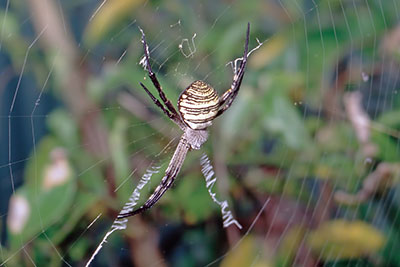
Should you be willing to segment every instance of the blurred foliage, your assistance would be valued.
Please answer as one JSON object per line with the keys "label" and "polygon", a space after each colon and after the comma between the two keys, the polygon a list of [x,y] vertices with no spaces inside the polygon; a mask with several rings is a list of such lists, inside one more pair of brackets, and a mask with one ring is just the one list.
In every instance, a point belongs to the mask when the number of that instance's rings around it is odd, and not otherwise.
{"label": "blurred foliage", "polygon": [[239,243],[237,247],[233,250],[225,257],[221,263],[221,267],[228,267],[251,266],[249,265],[258,267],[265,266],[263,267],[273,266],[273,264],[267,260],[258,257],[261,255],[257,255],[257,251],[256,247],[259,246],[258,241],[251,236],[247,236]]}
{"label": "blurred foliage", "polygon": [[385,243],[385,237],[378,231],[364,222],[360,221],[355,221],[349,222],[342,220],[335,220],[333,221],[326,222],[320,226],[320,227],[310,234],[308,240],[310,247],[320,255],[323,260],[333,260],[345,258],[359,258],[381,249]]}
{"label": "blurred foliage", "polygon": [[[153,163],[163,166],[142,193],[141,202],[148,197],[161,179],[181,133],[151,101],[137,83],[143,82],[154,91],[145,71],[139,63],[143,55],[138,26],[143,29],[150,46],[152,66],[168,98],[175,104],[181,91],[195,79],[203,79],[221,94],[232,84],[231,62],[242,55],[246,23],[251,22],[251,49],[257,46],[256,38],[264,44],[251,54],[242,87],[233,105],[210,129],[210,138],[203,148],[212,157],[218,178],[218,195],[228,199],[236,219],[244,226],[242,233],[230,228],[224,231],[219,208],[210,200],[199,166],[199,152],[190,152],[175,184],[151,210],[131,219],[126,231],[115,232],[92,266],[148,266],[139,258],[146,257],[162,264],[174,266],[202,266],[214,261],[221,266],[356,266],[400,266],[399,177],[389,173],[390,183],[380,186],[387,180],[375,180],[373,191],[363,182],[383,162],[400,162],[399,146],[400,112],[399,86],[399,7],[395,1],[288,1],[160,1],[121,0],[97,1],[53,1],[63,13],[62,18],[66,32],[71,29],[71,39],[79,56],[78,62],[65,60],[46,44],[47,32],[34,43],[38,33],[35,16],[23,0],[0,5],[1,56],[8,62],[2,71],[10,68],[15,78],[30,76],[38,91],[24,104],[29,120],[23,129],[34,132],[39,119],[45,119],[48,131],[33,147],[24,167],[23,183],[11,196],[7,217],[6,234],[1,236],[0,262],[10,266],[28,265],[32,261],[38,265],[61,266],[63,260],[74,266],[87,262],[146,169]],[[362,108],[370,119],[367,142],[360,139],[344,100],[347,92],[362,93]],[[65,97],[74,85],[74,80],[62,83],[70,69],[85,82],[81,90],[89,101],[81,118]],[[49,114],[32,113],[45,95],[52,95],[61,103]],[[336,200],[335,194],[339,189],[351,195],[366,194],[366,199],[350,206]],[[104,143],[92,148],[90,141],[103,136]],[[1,116],[12,121],[18,116],[8,110]],[[89,125],[98,125],[96,135],[87,135]],[[93,153],[103,144],[107,149],[105,154]],[[189,58],[183,54],[178,45],[185,51],[195,51]],[[74,102],[85,102],[81,95],[74,95]],[[9,164],[1,162],[1,168],[8,168]],[[6,151],[8,143],[0,145]],[[265,202],[267,207],[259,213]]]}
{"label": "blurred foliage", "polygon": [[94,45],[99,42],[100,39],[105,37],[110,30],[123,20],[130,17],[131,12],[135,10],[138,7],[143,4],[144,0],[111,0],[109,1],[104,1],[96,10],[91,17],[87,28],[84,37],[89,45]]}

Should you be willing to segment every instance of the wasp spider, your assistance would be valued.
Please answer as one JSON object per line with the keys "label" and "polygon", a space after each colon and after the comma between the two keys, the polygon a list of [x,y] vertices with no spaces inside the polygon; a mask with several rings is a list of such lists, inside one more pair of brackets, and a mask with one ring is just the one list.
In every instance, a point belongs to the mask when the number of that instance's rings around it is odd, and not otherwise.
{"label": "wasp spider", "polygon": [[187,153],[190,149],[194,149],[198,150],[208,138],[208,133],[207,128],[212,125],[212,121],[217,117],[224,113],[231,105],[237,95],[243,79],[247,61],[250,24],[248,24],[244,48],[244,53],[239,68],[235,71],[231,87],[221,96],[208,84],[200,80],[195,81],[186,88],[181,94],[178,100],[178,112],[174,107],[171,102],[167,99],[155,74],[152,70],[149,60],[150,57],[149,48],[146,42],[144,32],[141,30],[145,56],[144,61],[150,79],[157,90],[162,103],[152,94],[144,84],[140,84],[155,104],[174,122],[183,130],[183,133],[162,180],[153,193],[141,207],[132,211],[120,214],[117,219],[129,217],[142,212],[152,207],[172,185],[181,168]]}

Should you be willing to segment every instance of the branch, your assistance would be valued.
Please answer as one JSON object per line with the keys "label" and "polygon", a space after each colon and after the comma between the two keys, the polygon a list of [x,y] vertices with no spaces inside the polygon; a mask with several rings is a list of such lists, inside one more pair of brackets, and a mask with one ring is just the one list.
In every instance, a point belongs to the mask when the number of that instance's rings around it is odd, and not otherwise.
{"label": "branch", "polygon": [[362,96],[360,92],[357,91],[345,94],[343,99],[347,115],[355,131],[357,139],[362,146],[364,155],[367,157],[374,157],[378,150],[376,146],[370,140],[370,135],[371,123],[370,119],[367,114],[364,110],[362,106]]}
{"label": "branch", "polygon": [[55,71],[56,79],[59,83],[59,88],[65,103],[80,125],[86,146],[90,153],[101,158],[107,157],[109,154],[107,133],[102,124],[99,109],[89,98],[85,91],[87,80],[87,72],[84,66],[81,62],[80,52],[77,45],[73,39],[68,26],[63,19],[63,15],[53,0],[27,0],[32,16],[33,23],[37,33],[47,28],[40,40],[45,49],[48,54],[55,53],[56,58]]}
{"label": "branch", "polygon": [[355,194],[350,194],[346,192],[342,191],[336,192],[334,197],[337,202],[346,204],[351,205],[359,204],[366,201],[378,192],[383,190],[391,186],[396,178],[398,179],[400,174],[400,165],[393,163],[386,163],[384,162],[379,164],[375,171],[371,173],[367,176],[363,182],[362,188]]}

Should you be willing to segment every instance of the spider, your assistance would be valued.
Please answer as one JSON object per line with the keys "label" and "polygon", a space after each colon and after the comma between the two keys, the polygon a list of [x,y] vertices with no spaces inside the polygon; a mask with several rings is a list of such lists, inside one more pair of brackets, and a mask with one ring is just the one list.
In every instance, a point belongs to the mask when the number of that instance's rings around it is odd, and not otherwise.
{"label": "spider", "polygon": [[144,84],[140,82],[141,86],[157,106],[176,124],[182,129],[184,133],[181,137],[173,156],[160,183],[145,203],[138,209],[119,214],[117,219],[129,217],[140,213],[152,207],[173,184],[180,170],[188,151],[192,149],[198,150],[208,140],[208,133],[207,128],[212,125],[213,120],[224,113],[232,104],[237,95],[241,85],[247,63],[250,23],[248,23],[244,49],[244,54],[238,69],[234,74],[232,86],[220,97],[212,86],[200,80],[195,81],[188,86],[180,95],[178,101],[178,113],[170,101],[166,97],[156,76],[152,69],[149,61],[150,57],[149,48],[146,42],[144,32],[140,29],[142,36],[141,42],[143,43],[145,55],[143,59],[150,79],[157,90],[162,103],[154,96]]}

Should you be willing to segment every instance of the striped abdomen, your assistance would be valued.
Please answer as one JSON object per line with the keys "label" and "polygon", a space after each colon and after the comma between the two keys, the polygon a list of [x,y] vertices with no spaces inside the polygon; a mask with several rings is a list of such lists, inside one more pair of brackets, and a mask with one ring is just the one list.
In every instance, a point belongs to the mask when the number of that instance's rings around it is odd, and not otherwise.
{"label": "striped abdomen", "polygon": [[212,121],[217,113],[219,105],[219,97],[216,91],[209,85],[202,81],[195,81],[186,88],[182,93],[179,98],[178,103],[178,108],[182,118],[189,127],[193,129],[203,129],[211,125]]}

